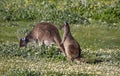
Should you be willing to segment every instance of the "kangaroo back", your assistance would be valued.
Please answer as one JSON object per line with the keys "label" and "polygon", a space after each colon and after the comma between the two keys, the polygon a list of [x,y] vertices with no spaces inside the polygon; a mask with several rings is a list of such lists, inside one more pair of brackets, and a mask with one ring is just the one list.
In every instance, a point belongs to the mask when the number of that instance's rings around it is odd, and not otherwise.
{"label": "kangaroo back", "polygon": [[60,45],[61,39],[59,32],[57,28],[57,27],[50,23],[44,22],[36,24],[36,26],[34,26],[31,32],[29,32],[31,33],[27,35],[23,41],[22,39],[20,44],[24,43],[23,47],[24,46],[28,44],[27,43],[33,40],[33,41],[36,40],[38,42],[42,42],[43,44],[44,40],[46,42],[53,42],[51,43],[55,42],[58,46],[62,52],[64,52],[64,48],[63,45]]}

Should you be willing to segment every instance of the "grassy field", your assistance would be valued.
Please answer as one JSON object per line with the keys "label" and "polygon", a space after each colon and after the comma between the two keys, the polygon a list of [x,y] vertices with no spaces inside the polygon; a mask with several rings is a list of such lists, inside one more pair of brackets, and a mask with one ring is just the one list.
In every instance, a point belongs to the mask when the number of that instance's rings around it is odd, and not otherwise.
{"label": "grassy field", "polygon": [[[0,76],[120,76],[120,21],[120,10],[120,1],[118,0],[63,0],[10,0],[0,0],[0,55]],[[67,21],[70,23],[71,31],[71,32],[74,37],[79,43],[81,47],[83,56],[85,61],[78,64],[69,62],[63,55],[56,46],[50,47],[43,46],[36,48],[34,47],[33,43],[29,43],[27,47],[23,48],[19,48],[19,42],[18,38],[23,37],[29,32],[36,23],[40,22],[43,21],[48,21],[54,23],[59,29],[59,26],[63,24],[63,21]],[[61,36],[62,38],[63,31],[59,30]]]}
{"label": "grassy field", "polygon": [[[120,74],[120,27],[120,23],[115,24],[97,23],[97,22],[86,25],[78,24],[70,24],[72,34],[79,43],[81,46],[82,50],[82,54],[84,57],[85,62],[82,62],[79,64],[68,62],[64,56],[60,53],[58,48],[55,47],[57,46],[49,47],[43,46],[36,48],[32,45],[30,44],[25,48],[19,48],[18,43],[19,42],[17,37],[20,36],[22,37],[26,35],[29,30],[37,23],[40,21],[17,21],[15,22],[1,22],[0,27],[0,76],[38,76],[43,75],[48,76],[59,76],[63,75],[72,76],[98,76],[119,76]],[[61,37],[63,33],[60,29],[59,31],[61,35]],[[60,25],[55,25],[59,28]]]}

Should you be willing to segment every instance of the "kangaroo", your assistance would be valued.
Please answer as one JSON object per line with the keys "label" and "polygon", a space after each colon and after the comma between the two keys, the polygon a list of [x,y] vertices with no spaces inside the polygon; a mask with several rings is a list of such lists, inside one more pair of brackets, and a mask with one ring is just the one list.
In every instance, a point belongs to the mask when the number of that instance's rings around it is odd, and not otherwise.
{"label": "kangaroo", "polygon": [[41,23],[36,24],[36,27],[35,25],[30,33],[28,33],[26,37],[20,39],[20,47],[23,47],[27,45],[27,43],[32,42],[30,41],[34,41],[37,45],[40,44],[42,45],[44,43],[45,44],[49,44],[47,45],[51,44],[56,43],[62,52],[65,54],[64,47],[63,45],[60,45],[61,39],[59,32],[57,28],[57,27],[50,23],[45,22],[41,22]]}
{"label": "kangaroo", "polygon": [[76,60],[79,61],[81,60],[81,51],[82,51],[79,44],[73,37],[71,34],[69,24],[66,22],[63,23],[65,24],[61,26],[61,29],[65,30],[64,31],[62,40],[61,45],[63,45],[65,49],[65,52],[68,59],[72,61]]}

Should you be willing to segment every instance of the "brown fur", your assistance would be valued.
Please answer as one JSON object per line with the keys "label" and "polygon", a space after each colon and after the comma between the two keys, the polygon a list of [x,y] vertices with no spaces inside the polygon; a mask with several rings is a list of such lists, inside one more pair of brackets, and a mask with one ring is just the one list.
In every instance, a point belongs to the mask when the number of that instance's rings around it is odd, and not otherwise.
{"label": "brown fur", "polygon": [[[64,53],[64,49],[63,45],[60,45],[61,40],[58,29],[57,30],[57,26],[56,28],[53,24],[45,22],[40,22],[42,23],[38,23],[32,30],[25,38],[25,41],[24,39],[22,40],[21,38],[20,43],[20,47],[27,45],[28,42],[34,41],[38,44],[39,43],[44,43],[44,41],[53,42],[55,42],[63,53]],[[22,45],[23,42],[24,45]]]}
{"label": "brown fur", "polygon": [[81,58],[81,51],[82,51],[79,44],[73,37],[71,34],[69,25],[70,24],[66,23],[62,26],[62,28],[64,31],[64,32],[61,44],[63,44],[65,49],[66,54],[68,59],[72,61],[76,60],[80,60]]}

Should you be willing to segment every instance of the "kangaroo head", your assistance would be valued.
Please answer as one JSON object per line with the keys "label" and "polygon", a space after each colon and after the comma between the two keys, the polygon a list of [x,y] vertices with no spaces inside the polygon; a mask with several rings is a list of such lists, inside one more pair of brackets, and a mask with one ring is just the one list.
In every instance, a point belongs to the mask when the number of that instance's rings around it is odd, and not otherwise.
{"label": "kangaroo head", "polygon": [[65,30],[63,29],[69,28],[69,24],[65,21],[63,25],[59,27],[61,28],[59,29]]}
{"label": "kangaroo head", "polygon": [[27,45],[27,41],[25,37],[23,38],[21,38],[20,41],[20,47],[23,47]]}

